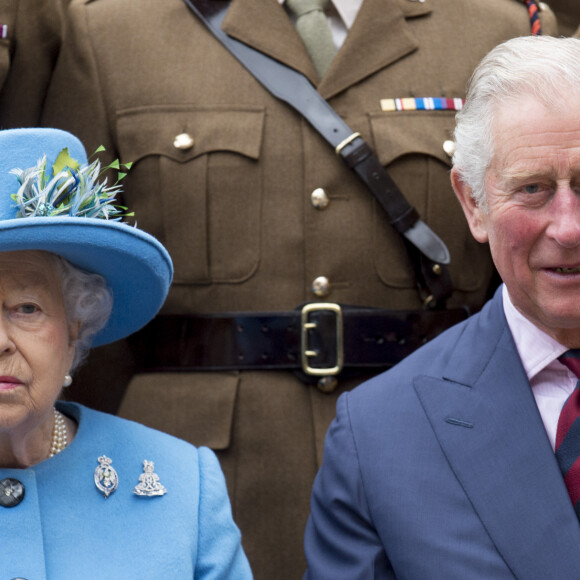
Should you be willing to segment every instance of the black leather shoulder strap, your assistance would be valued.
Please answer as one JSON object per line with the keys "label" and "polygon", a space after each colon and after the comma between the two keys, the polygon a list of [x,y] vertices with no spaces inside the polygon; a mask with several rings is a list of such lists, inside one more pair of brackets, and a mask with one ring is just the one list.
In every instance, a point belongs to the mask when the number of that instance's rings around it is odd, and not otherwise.
{"label": "black leather shoulder strap", "polygon": [[451,261],[447,246],[420,218],[416,210],[407,201],[370,147],[358,133],[354,133],[341,118],[320,95],[305,76],[281,63],[229,36],[223,32],[221,25],[230,4],[230,0],[184,0],[187,5],[212,33],[253,76],[271,93],[288,104],[303,116],[335,150],[367,186],[385,210],[391,224],[403,237],[415,274],[420,294],[426,307],[443,307],[452,290],[451,281],[446,265]]}

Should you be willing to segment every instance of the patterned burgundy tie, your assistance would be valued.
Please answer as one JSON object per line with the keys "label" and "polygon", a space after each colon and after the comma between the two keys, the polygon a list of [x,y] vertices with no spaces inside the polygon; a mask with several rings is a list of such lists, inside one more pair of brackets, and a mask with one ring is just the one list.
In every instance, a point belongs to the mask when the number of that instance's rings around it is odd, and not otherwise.
{"label": "patterned burgundy tie", "polygon": [[[580,520],[580,381],[579,379],[575,389],[564,404],[558,421],[555,446],[556,452],[556,457],[577,516]],[[558,360],[574,373],[580,379],[580,348],[565,352]]]}

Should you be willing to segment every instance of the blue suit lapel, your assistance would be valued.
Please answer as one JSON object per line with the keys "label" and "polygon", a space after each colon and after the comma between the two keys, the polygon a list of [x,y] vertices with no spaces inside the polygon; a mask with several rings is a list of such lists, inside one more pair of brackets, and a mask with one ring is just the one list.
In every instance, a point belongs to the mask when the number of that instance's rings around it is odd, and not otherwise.
{"label": "blue suit lapel", "polygon": [[451,467],[500,553],[517,578],[531,579],[578,577],[580,569],[580,529],[545,431],[526,376],[504,317],[500,292],[482,313],[468,323],[441,377],[417,377],[414,387]]}

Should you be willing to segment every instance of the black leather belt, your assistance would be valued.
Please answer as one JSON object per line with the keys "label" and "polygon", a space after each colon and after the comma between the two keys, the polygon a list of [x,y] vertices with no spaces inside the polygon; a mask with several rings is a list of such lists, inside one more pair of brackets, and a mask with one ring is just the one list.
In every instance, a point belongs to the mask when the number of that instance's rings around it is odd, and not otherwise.
{"label": "black leather belt", "polygon": [[365,369],[388,368],[446,329],[466,318],[469,313],[463,308],[438,311],[424,310],[401,311],[343,306],[332,303],[308,303],[296,311],[268,313],[230,313],[195,316],[160,315],[130,339],[138,356],[140,370],[146,372],[171,371],[254,370],[292,369],[301,371],[311,377],[334,376],[346,369]]}

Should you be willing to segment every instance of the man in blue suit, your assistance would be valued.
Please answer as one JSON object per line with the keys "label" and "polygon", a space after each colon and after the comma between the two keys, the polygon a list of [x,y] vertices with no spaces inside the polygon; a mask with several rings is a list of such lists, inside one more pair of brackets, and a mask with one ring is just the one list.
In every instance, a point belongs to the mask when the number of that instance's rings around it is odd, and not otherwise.
{"label": "man in blue suit", "polygon": [[497,47],[481,62],[471,81],[465,106],[458,116],[452,183],[476,240],[488,244],[504,284],[480,313],[446,332],[394,368],[338,399],[336,418],[327,435],[323,463],[314,486],[305,541],[309,580],[403,579],[536,580],[580,578],[580,526],[554,450],[561,435],[558,426],[561,410],[579,380],[558,358],[569,349],[580,349],[580,39],[518,38]]}

